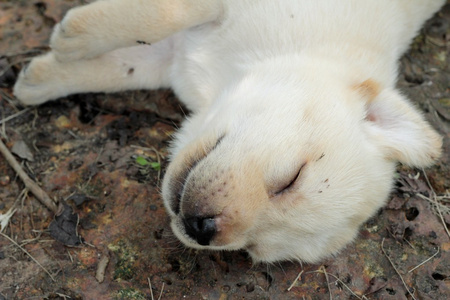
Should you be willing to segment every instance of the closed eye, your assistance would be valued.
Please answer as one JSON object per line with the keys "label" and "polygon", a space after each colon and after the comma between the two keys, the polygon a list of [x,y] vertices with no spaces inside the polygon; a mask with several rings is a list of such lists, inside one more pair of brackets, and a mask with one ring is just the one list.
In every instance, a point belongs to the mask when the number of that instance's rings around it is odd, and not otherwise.
{"label": "closed eye", "polygon": [[283,185],[282,188],[278,189],[278,191],[274,193],[276,194],[274,195],[279,195],[291,189],[300,176],[302,172],[302,170],[306,164],[305,162],[300,168],[296,174],[292,177],[288,183]]}

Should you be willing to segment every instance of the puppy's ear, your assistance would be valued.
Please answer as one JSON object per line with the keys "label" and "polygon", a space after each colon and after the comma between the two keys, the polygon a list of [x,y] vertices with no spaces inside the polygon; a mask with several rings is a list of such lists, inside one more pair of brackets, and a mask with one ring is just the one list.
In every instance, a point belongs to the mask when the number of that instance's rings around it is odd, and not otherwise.
{"label": "puppy's ear", "polygon": [[411,166],[420,167],[425,167],[430,165],[441,155],[442,139],[426,121],[419,111],[409,103],[407,99],[397,91],[393,89],[386,89],[380,90],[379,85],[370,79],[360,84],[357,89],[360,94],[366,100],[366,124],[369,137],[385,157]]}

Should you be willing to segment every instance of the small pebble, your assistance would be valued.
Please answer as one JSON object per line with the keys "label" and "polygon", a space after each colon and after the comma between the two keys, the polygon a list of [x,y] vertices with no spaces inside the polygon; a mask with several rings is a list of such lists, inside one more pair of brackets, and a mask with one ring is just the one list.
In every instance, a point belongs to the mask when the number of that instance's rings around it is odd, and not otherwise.
{"label": "small pebble", "polygon": [[59,128],[69,128],[71,126],[71,122],[70,121],[66,116],[63,115],[59,117],[55,120],[55,125]]}
{"label": "small pebble", "polygon": [[5,186],[9,184],[10,182],[10,177],[6,175],[4,176],[0,176],[0,184],[1,186]]}

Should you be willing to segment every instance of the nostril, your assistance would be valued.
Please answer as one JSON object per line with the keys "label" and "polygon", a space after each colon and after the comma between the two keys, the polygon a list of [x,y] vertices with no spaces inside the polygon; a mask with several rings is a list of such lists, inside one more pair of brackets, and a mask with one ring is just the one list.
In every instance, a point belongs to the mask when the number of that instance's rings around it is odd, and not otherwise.
{"label": "nostril", "polygon": [[209,245],[211,240],[216,232],[216,228],[215,219],[212,217],[188,217],[184,219],[185,230],[187,234],[201,245]]}

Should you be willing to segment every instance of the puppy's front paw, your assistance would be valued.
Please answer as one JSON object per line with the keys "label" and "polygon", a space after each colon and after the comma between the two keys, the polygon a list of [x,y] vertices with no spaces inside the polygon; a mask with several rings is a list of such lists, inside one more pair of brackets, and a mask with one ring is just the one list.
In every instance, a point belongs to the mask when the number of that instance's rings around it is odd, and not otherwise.
{"label": "puppy's front paw", "polygon": [[29,65],[23,68],[14,86],[13,93],[20,102],[25,105],[37,105],[57,97],[57,91],[61,88],[53,78],[57,78],[59,74],[55,74],[54,59],[50,53],[48,54],[34,58]]}
{"label": "puppy's front paw", "polygon": [[103,19],[107,17],[105,13],[96,9],[89,4],[88,6],[80,7],[70,10],[61,22],[54,29],[50,42],[50,46],[54,52],[56,59],[61,62],[65,62],[92,58],[111,50],[113,47],[109,42],[108,28],[105,28]]}

